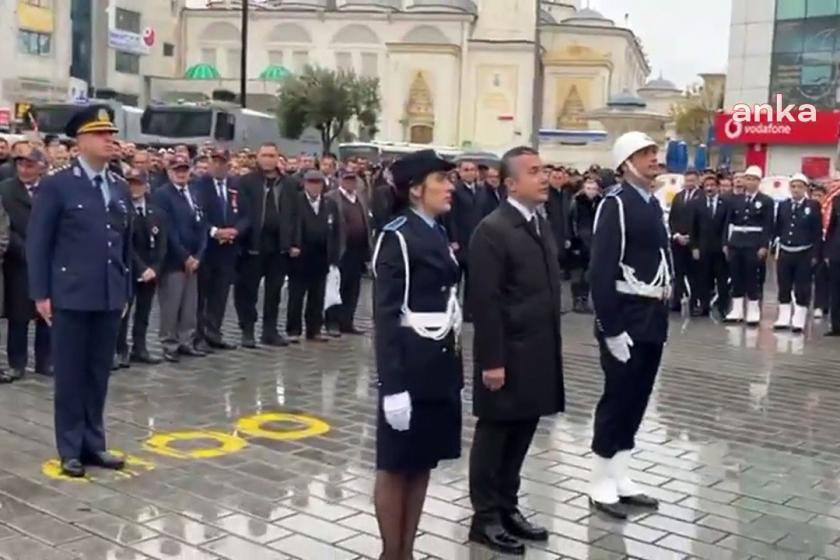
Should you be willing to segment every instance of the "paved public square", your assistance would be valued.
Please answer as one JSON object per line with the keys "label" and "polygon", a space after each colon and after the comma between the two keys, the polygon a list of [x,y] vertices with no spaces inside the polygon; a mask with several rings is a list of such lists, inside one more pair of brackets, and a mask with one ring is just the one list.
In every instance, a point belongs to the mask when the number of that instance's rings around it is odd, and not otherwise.
{"label": "paved public square", "polygon": [[[112,378],[107,413],[109,447],[129,454],[130,471],[121,475],[93,470],[87,482],[54,479],[51,384],[36,375],[0,390],[0,559],[21,560],[231,559],[236,560],[377,558],[380,546],[372,501],[376,393],[370,337],[345,337],[327,344],[307,343],[285,349],[238,350],[171,365],[123,369]],[[549,543],[529,549],[527,559],[787,559],[840,559],[840,343],[822,337],[823,324],[805,337],[772,333],[770,310],[760,331],[719,325],[711,320],[672,320],[671,337],[658,385],[634,453],[634,476],[664,503],[658,513],[637,515],[624,525],[590,514],[585,493],[590,457],[591,413],[602,384],[590,318],[566,313],[563,327],[568,413],[543,420],[524,468],[521,506],[551,530]],[[418,558],[487,559],[499,557],[467,543],[469,517],[467,458],[473,428],[469,386],[465,392],[464,457],[435,470],[417,543]],[[358,324],[370,331],[369,300],[362,301]],[[228,336],[238,340],[232,313],[228,314]],[[471,331],[468,326],[464,346],[471,348]],[[472,372],[469,351],[465,369]]]}

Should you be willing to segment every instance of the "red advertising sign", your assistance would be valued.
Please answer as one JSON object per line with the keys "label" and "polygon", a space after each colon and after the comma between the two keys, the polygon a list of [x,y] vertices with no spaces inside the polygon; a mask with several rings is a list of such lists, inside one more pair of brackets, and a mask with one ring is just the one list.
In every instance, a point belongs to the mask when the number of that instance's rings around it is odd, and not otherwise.
{"label": "red advertising sign", "polygon": [[8,127],[11,122],[12,113],[11,109],[7,108],[0,108],[0,126]]}
{"label": "red advertising sign", "polygon": [[749,115],[749,119],[741,122],[733,118],[733,113],[717,113],[715,120],[715,140],[720,144],[823,144],[836,145],[840,139],[840,111],[817,111],[814,119],[807,118],[794,111],[791,118],[783,118],[765,113]]}

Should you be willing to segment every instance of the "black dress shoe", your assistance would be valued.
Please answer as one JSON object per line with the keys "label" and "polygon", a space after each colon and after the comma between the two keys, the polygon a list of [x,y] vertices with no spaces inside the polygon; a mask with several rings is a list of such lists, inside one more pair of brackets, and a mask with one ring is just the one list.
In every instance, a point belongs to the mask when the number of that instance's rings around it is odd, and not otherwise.
{"label": "black dress shoe", "polygon": [[365,334],[365,331],[357,328],[355,326],[351,326],[351,327],[343,329],[342,328],[340,332],[346,334],[357,335],[361,335]]}
{"label": "black dress shoe", "polygon": [[128,351],[126,351],[118,355],[118,364],[120,368],[130,368],[130,357]]}
{"label": "black dress shoe", "polygon": [[210,348],[214,349],[223,350],[233,350],[237,348],[237,346],[222,339],[208,339],[207,344]]}
{"label": "black dress shoe", "polygon": [[279,334],[272,334],[264,335],[261,339],[261,343],[268,346],[277,347],[285,347],[289,345],[289,343],[285,336]]}
{"label": "black dress shoe", "polygon": [[19,369],[12,369],[9,371],[7,375],[11,377],[13,382],[24,378],[25,376],[25,370],[21,368]]}
{"label": "black dress shoe", "polygon": [[327,331],[328,336],[332,337],[333,338],[341,338],[342,334],[339,330],[332,328],[328,328]]}
{"label": "black dress shoe", "polygon": [[178,353],[181,355],[191,357],[204,357],[208,354],[192,346],[184,345],[178,348]]}
{"label": "black dress shoe", "polygon": [[300,342],[300,335],[298,334],[287,334],[287,339],[290,344],[299,344]]}
{"label": "black dress shoe", "polygon": [[88,454],[83,457],[82,462],[87,465],[114,470],[122,470],[125,466],[125,461],[124,459],[106,451],[99,452]]}
{"label": "black dress shoe", "polygon": [[502,523],[506,531],[512,535],[521,539],[536,541],[548,541],[548,533],[547,529],[535,525],[528,521],[518,510],[508,515],[502,516]]}
{"label": "black dress shoe", "polygon": [[152,356],[150,354],[147,350],[139,350],[133,351],[130,356],[130,360],[136,362],[145,364],[154,365],[158,364],[162,361],[160,359]]}
{"label": "black dress shoe", "polygon": [[0,369],[0,384],[6,384],[11,383],[16,380],[14,376],[10,373]]}
{"label": "black dress shoe", "polygon": [[193,348],[198,351],[205,353],[205,355],[214,353],[214,351],[205,340],[199,340],[194,343]]}
{"label": "black dress shoe", "polygon": [[329,339],[321,334],[319,333],[317,334],[311,335],[307,335],[306,339],[309,341],[319,342],[323,342],[324,343],[329,341]]}
{"label": "black dress shoe", "polygon": [[645,494],[636,494],[638,495],[620,497],[619,499],[621,504],[636,507],[646,508],[658,510],[659,504],[658,500]]}
{"label": "black dress shoe", "polygon": [[61,473],[66,476],[74,478],[81,478],[85,476],[85,469],[81,461],[77,459],[63,459],[61,462]]}
{"label": "black dress shoe", "polygon": [[589,503],[590,507],[607,515],[613,518],[621,520],[627,519],[627,513],[623,506],[622,508],[621,502],[613,504],[609,504],[596,501],[589,497]]}
{"label": "black dress shoe", "polygon": [[257,346],[254,335],[249,333],[243,333],[241,339],[241,347],[251,349],[256,349]]}
{"label": "black dress shoe", "polygon": [[832,329],[825,334],[825,336],[830,337],[840,337],[840,329]]}
{"label": "black dress shoe", "polygon": [[181,361],[176,351],[165,349],[163,352],[163,357],[165,361],[172,363],[177,363]]}
{"label": "black dress shoe", "polygon": [[111,365],[110,370],[113,371],[120,369],[120,361],[118,355],[115,354],[112,360],[112,364]]}
{"label": "black dress shoe", "polygon": [[481,527],[471,527],[469,533],[469,540],[487,547],[502,554],[517,555],[525,555],[525,545],[518,539],[507,532],[501,524],[495,523]]}

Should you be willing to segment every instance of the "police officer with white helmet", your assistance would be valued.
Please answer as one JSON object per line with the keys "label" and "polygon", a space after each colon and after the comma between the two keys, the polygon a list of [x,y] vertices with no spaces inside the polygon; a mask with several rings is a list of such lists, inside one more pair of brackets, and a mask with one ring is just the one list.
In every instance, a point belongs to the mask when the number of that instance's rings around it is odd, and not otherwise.
{"label": "police officer with white helmet", "polygon": [[672,269],[668,233],[663,220],[663,211],[650,190],[659,171],[656,142],[643,132],[629,132],[618,138],[613,148],[614,165],[623,173],[624,181],[607,193],[596,217],[592,244],[590,268],[592,301],[595,312],[595,334],[599,344],[601,364],[605,377],[604,391],[595,411],[593,443],[594,462],[589,497],[591,506],[615,518],[627,518],[626,505],[657,509],[658,501],[645,494],[629,477],[629,463],[636,433],[644,415],[659,367],[668,328],[668,306],[671,290]]}

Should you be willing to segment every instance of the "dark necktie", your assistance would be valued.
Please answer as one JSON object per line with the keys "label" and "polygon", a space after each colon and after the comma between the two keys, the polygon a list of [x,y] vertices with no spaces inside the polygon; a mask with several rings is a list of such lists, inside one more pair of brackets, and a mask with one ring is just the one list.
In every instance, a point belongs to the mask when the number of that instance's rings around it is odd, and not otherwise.
{"label": "dark necktie", "polygon": [[539,221],[537,215],[533,215],[529,221],[529,225],[532,229],[532,231],[538,236],[536,237],[540,237],[541,233],[540,232]]}
{"label": "dark necktie", "polygon": [[137,206],[136,208],[136,212],[140,217],[144,217],[146,215],[142,206]]}
{"label": "dark necktie", "polygon": [[227,221],[227,195],[224,181],[220,180],[216,182],[217,193],[220,200],[222,211],[223,216],[223,220]]}
{"label": "dark necktie", "polygon": [[29,195],[31,199],[33,199],[37,196],[39,187],[37,184],[33,184],[26,187]]}
{"label": "dark necktie", "polygon": [[93,182],[97,190],[103,198],[103,203],[107,206],[108,202],[107,198],[103,190],[103,185],[104,181],[101,175],[97,175],[93,177]]}

